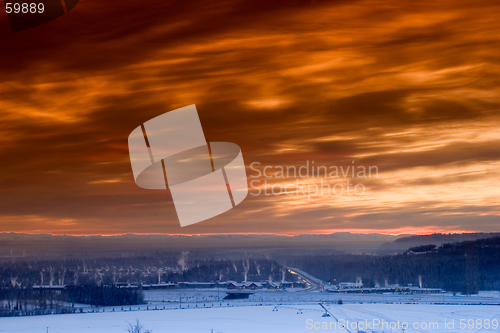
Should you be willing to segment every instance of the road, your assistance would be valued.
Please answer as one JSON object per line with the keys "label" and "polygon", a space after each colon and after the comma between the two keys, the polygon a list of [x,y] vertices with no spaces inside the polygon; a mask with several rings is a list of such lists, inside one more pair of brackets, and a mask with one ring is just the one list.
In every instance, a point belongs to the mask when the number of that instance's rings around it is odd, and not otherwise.
{"label": "road", "polygon": [[303,290],[306,291],[319,290],[323,290],[326,285],[324,282],[301,270],[296,268],[288,267],[287,268],[289,273],[295,275],[307,285],[307,287]]}

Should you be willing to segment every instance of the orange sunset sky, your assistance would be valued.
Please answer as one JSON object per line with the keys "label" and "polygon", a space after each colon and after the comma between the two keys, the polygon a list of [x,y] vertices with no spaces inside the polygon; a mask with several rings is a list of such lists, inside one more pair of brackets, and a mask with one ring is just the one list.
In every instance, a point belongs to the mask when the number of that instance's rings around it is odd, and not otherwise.
{"label": "orange sunset sky", "polygon": [[[286,234],[350,232],[410,233],[500,231],[500,112],[500,4],[495,1],[278,1],[251,0],[231,1],[81,1],[72,11],[46,24],[14,34],[8,30],[8,20],[0,14],[0,190],[0,232],[83,234],[161,233],[172,234],[241,233],[269,233]],[[191,104],[196,104],[207,141],[229,141],[241,146],[250,181],[258,173],[249,168],[254,161],[263,166],[302,166],[308,162],[325,166],[378,166],[378,177],[352,181],[365,185],[364,196],[336,195],[251,195],[233,210],[211,219],[181,229],[169,191],[141,189],[135,185],[128,156],[127,137],[134,128],[159,114]],[[268,178],[270,185],[292,183],[296,179]],[[299,181],[316,184],[322,179],[312,177]],[[346,179],[326,179],[330,183],[345,183]]]}

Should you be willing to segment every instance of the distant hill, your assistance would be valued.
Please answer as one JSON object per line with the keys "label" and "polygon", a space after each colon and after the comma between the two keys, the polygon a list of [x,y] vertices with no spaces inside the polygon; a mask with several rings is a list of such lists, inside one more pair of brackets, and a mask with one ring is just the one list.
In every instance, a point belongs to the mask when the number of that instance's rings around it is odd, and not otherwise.
{"label": "distant hill", "polygon": [[459,242],[500,236],[500,233],[435,234],[431,235],[413,236],[402,235],[396,236],[377,234],[356,234],[343,232],[328,234],[308,234],[293,236],[266,234],[259,235],[253,234],[174,235],[149,234],[143,235],[131,234],[112,236],[75,236],[42,234],[0,233],[0,258],[41,257],[92,257],[134,255],[149,255],[155,252],[172,252],[193,251],[203,252],[210,251],[216,258],[218,253],[224,257],[238,258],[251,253],[255,256],[280,258],[294,254],[300,255],[315,254],[377,254],[381,255],[403,253],[410,248],[432,244],[438,247],[443,244]]}
{"label": "distant hill", "polygon": [[331,254],[340,253],[350,253],[354,254],[375,253],[382,244],[396,240],[399,236],[395,236],[376,234],[363,234],[337,233],[321,235],[311,234],[292,236],[265,234],[261,235],[220,234],[210,235],[163,235],[159,234],[143,235],[132,234],[113,236],[76,236],[41,234],[5,233],[0,233],[0,258],[39,257],[96,256],[120,256],[126,254],[147,254],[157,251],[203,251],[222,252],[226,254],[233,252],[243,252],[247,251],[265,256],[271,253],[327,253]]}
{"label": "distant hill", "polygon": [[[333,283],[337,281],[356,281],[361,279],[364,287],[386,286],[392,284],[420,286],[426,288],[441,288],[448,291],[460,292],[466,294],[474,294],[481,290],[500,290],[500,236],[493,236],[487,233],[483,239],[469,240],[461,242],[443,244],[437,248],[428,245],[415,247],[403,254],[378,256],[368,255],[307,255],[288,258],[286,264],[301,269],[322,280]],[[443,235],[439,236],[434,235],[434,237],[427,237],[424,241],[443,239]],[[458,239],[453,236],[448,239]]]}
{"label": "distant hill", "polygon": [[436,233],[438,234],[424,235],[413,235],[399,238],[389,243],[384,243],[377,252],[379,254],[393,254],[402,253],[406,251],[410,248],[428,245],[434,245],[437,247],[447,243],[454,243],[496,237],[500,236],[500,233],[475,233],[453,234],[444,234]]}

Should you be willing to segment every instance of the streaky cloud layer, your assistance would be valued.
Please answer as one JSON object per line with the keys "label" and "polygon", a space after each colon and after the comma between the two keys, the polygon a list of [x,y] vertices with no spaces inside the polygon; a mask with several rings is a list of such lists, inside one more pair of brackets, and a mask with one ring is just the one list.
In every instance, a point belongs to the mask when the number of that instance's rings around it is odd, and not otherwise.
{"label": "streaky cloud layer", "polygon": [[[390,2],[376,1],[200,1],[138,2],[126,0],[119,3],[81,1],[77,7],[57,20],[18,34],[2,35],[0,109],[0,193],[0,231],[72,234],[168,233],[268,233],[291,234],[345,231],[396,233],[417,232],[498,231],[499,205],[500,124],[499,5],[489,1]],[[268,195],[251,196],[227,214],[181,230],[169,192],[136,189],[128,157],[127,136],[136,126],[164,112],[196,103],[207,140],[234,142],[240,146],[250,175],[250,163],[259,161],[261,170],[266,166],[300,166],[311,160],[317,165],[336,166],[362,165],[379,167],[378,178],[326,180],[330,185],[347,180],[362,182],[366,190],[363,196]],[[288,184],[296,179],[268,178],[268,186]],[[322,179],[307,179],[308,183],[317,185]]]}

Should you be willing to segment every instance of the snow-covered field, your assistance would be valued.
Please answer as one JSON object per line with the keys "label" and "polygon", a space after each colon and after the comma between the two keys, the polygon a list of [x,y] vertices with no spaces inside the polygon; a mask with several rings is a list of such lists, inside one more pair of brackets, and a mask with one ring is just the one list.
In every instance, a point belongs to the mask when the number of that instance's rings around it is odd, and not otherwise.
{"label": "snow-covered field", "polygon": [[[223,304],[262,303],[274,304],[278,303],[333,302],[340,299],[345,303],[358,302],[367,303],[416,303],[441,304],[443,303],[456,305],[461,304],[467,305],[478,304],[489,304],[493,305],[500,304],[500,293],[496,291],[481,291],[476,295],[465,296],[459,294],[453,295],[453,293],[433,294],[400,294],[396,293],[376,294],[348,293],[335,293],[312,291],[314,292],[305,292],[301,290],[295,291],[287,290],[283,291],[256,290],[246,301],[223,301]],[[191,303],[191,308],[196,302],[200,308],[204,303],[208,306],[216,305],[227,294],[221,291],[206,289],[191,289],[179,291],[178,290],[166,291],[145,291],[145,297],[149,303],[161,307],[179,307],[179,299],[183,302],[183,306],[187,307],[187,304]]]}
{"label": "snow-covered field", "polygon": [[[304,303],[264,306],[253,305],[249,302],[247,306],[208,308],[197,308],[148,311],[125,311],[25,317],[0,318],[0,332],[40,332],[61,333],[125,333],[127,322],[134,323],[138,318],[146,329],[151,329],[154,333],[167,332],[198,333],[219,333],[270,333],[283,332],[287,333],[300,332],[357,332],[356,325],[360,325],[360,331],[371,332],[403,332],[404,322],[409,326],[404,332],[500,332],[499,326],[494,327],[500,317],[500,306],[486,305],[439,305],[417,304],[323,304],[331,316],[323,317],[325,310],[318,304]],[[348,329],[342,328],[338,321],[348,325]],[[489,329],[483,328],[488,321]],[[473,329],[468,329],[471,324],[473,319]],[[461,329],[460,321],[465,329]],[[364,328],[368,322],[368,329]],[[415,323],[419,327],[413,328]]]}

